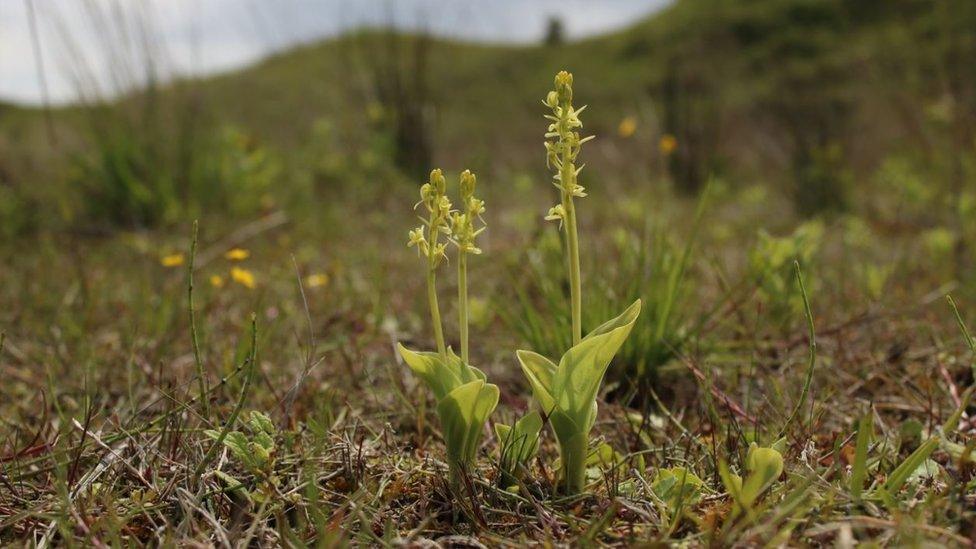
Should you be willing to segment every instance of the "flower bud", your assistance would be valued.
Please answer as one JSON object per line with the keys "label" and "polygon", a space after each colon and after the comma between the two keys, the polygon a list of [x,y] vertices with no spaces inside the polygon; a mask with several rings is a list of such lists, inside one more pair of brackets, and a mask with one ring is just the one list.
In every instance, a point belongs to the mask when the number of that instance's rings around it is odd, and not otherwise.
{"label": "flower bud", "polygon": [[438,194],[442,195],[446,193],[446,182],[441,169],[435,169],[431,171],[429,179],[430,185],[435,189]]}
{"label": "flower bud", "polygon": [[554,80],[555,84],[555,91],[557,92],[560,102],[572,102],[572,90],[573,78],[572,74],[566,71],[560,71],[556,76]]}
{"label": "flower bud", "polygon": [[469,170],[465,170],[460,177],[460,191],[462,198],[466,199],[474,195],[476,183],[476,176]]}
{"label": "flower bud", "polygon": [[545,102],[548,107],[553,108],[558,107],[559,98],[559,94],[555,91],[551,91],[547,94]]}

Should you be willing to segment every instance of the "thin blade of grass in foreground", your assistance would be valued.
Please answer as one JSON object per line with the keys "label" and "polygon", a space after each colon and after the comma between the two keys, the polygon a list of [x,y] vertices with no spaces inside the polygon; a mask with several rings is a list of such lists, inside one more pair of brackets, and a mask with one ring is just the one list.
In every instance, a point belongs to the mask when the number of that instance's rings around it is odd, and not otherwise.
{"label": "thin blade of grass in foreground", "polygon": [[816,335],[814,322],[811,308],[803,280],[802,274],[798,260],[794,260],[794,269],[797,282],[803,301],[805,315],[808,322],[809,354],[808,365],[804,383],[800,397],[793,410],[785,423],[776,438],[783,437],[792,423],[800,413],[804,406],[808,397],[816,364],[817,356]]}
{"label": "thin blade of grass in foreground", "polygon": [[870,410],[859,420],[856,443],[855,454],[849,486],[851,497],[854,502],[859,502],[863,491],[865,481],[867,477],[867,453],[871,435],[870,431],[872,426],[872,413]]}
{"label": "thin blade of grass in foreground", "polygon": [[248,367],[239,398],[220,433],[194,471],[192,486],[198,482],[203,471],[212,461],[227,435],[234,426],[247,398],[256,367],[256,338],[257,334],[256,319],[256,313],[251,313],[251,347],[248,359]]}

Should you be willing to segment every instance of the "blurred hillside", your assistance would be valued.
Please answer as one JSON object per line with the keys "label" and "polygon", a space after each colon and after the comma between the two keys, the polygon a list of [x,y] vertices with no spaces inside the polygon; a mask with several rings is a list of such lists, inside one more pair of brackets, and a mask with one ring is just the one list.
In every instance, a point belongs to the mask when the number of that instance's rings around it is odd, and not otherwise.
{"label": "blurred hillside", "polygon": [[564,44],[557,33],[535,48],[477,45],[381,31],[366,31],[280,54],[242,72],[149,88],[110,105],[96,101],[51,112],[0,106],[0,210],[8,236],[56,226],[149,226],[182,221],[202,214],[240,216],[269,206],[268,192],[283,202],[348,184],[382,186],[404,179],[418,181],[431,166],[470,167],[494,180],[542,176],[540,99],[550,84],[548,76],[564,66],[576,74],[580,101],[600,106],[587,113],[588,130],[599,137],[585,160],[601,177],[627,184],[666,179],[680,192],[695,193],[712,174],[734,185],[762,183],[789,200],[801,216],[854,208],[893,223],[925,221],[928,212],[946,210],[962,221],[971,206],[976,170],[976,3],[967,0],[929,1],[778,0],[680,0],[668,9],[615,34]]}

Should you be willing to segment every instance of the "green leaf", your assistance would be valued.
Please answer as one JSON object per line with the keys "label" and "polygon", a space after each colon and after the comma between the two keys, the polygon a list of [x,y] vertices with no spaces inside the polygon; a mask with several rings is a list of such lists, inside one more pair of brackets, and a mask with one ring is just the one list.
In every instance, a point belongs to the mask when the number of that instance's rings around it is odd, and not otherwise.
{"label": "green leaf", "polygon": [[503,469],[510,474],[514,474],[519,466],[531,460],[537,452],[539,447],[539,434],[543,426],[542,416],[537,411],[531,411],[516,422],[514,428],[501,424],[495,424],[495,430],[500,442],[501,454],[501,464]]}
{"label": "green leaf", "polygon": [[473,461],[485,422],[498,403],[499,391],[496,385],[488,384],[481,380],[475,380],[454,389],[438,404],[438,412],[442,425],[449,458],[452,463],[464,466]]}
{"label": "green leaf", "polygon": [[602,324],[594,329],[583,338],[584,341],[593,337],[607,334],[616,329],[631,325],[635,322],[641,311],[642,301],[639,299],[633,303],[622,313],[616,317]]}
{"label": "green leaf", "polygon": [[752,505],[767,488],[782,474],[784,467],[784,460],[782,454],[774,448],[763,448],[751,442],[746,458],[745,465],[750,474],[743,480],[730,474],[728,481],[723,479],[729,489],[730,482],[735,485],[734,490],[730,490],[736,500],[736,510],[751,509]]}
{"label": "green leaf", "polygon": [[415,374],[423,380],[434,394],[437,401],[441,400],[451,391],[462,384],[461,373],[444,362],[438,353],[430,352],[415,352],[398,343],[398,349],[403,359]]}
{"label": "green leaf", "polygon": [[674,513],[681,507],[687,505],[694,505],[700,499],[704,483],[698,476],[683,467],[674,467],[666,469],[659,469],[651,485],[652,489],[657,496],[668,505],[670,511]]}
{"label": "green leaf", "polygon": [[590,426],[595,415],[592,409],[594,403],[605,373],[611,361],[628,336],[640,312],[641,301],[637,300],[620,315],[597,328],[578,344],[567,351],[562,357],[554,375],[552,385],[552,394],[558,407],[570,416],[579,426]]}
{"label": "green leaf", "polygon": [[249,423],[252,430],[256,433],[265,433],[273,437],[277,432],[271,419],[266,415],[257,411],[251,411],[249,417]]}
{"label": "green leaf", "polygon": [[889,476],[883,487],[885,493],[892,495],[902,488],[913,472],[915,472],[929,457],[939,445],[939,437],[933,436],[921,445],[900,464]]}
{"label": "green leaf", "polygon": [[251,457],[248,445],[249,442],[247,437],[244,433],[237,431],[229,431],[225,437],[223,443],[232,453],[237,460],[249,465],[251,464]]}
{"label": "green leaf", "polygon": [[544,356],[531,351],[519,350],[516,355],[521,365],[524,374],[530,383],[534,397],[541,407],[543,412],[548,415],[552,413],[555,407],[555,401],[552,396],[552,380],[558,367]]}
{"label": "green leaf", "polygon": [[870,411],[863,416],[859,422],[855,450],[855,454],[849,486],[852,498],[855,502],[860,501],[867,475],[867,459],[868,447],[872,433],[872,415]]}

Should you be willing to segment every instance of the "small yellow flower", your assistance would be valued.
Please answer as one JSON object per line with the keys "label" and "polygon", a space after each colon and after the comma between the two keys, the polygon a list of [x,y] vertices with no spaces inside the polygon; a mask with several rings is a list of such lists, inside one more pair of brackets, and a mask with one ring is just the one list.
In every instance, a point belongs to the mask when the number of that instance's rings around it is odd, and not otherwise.
{"label": "small yellow flower", "polygon": [[164,256],[160,259],[160,262],[163,267],[172,268],[180,266],[184,264],[185,259],[183,253],[177,253]]}
{"label": "small yellow flower", "polygon": [[661,154],[666,156],[672,154],[676,149],[678,144],[676,139],[674,135],[670,134],[665,134],[660,138],[659,145],[659,150]]}
{"label": "small yellow flower", "polygon": [[635,134],[637,127],[637,120],[632,116],[625,116],[620,122],[618,126],[618,135],[622,138],[629,138]]}
{"label": "small yellow flower", "polygon": [[221,288],[225,285],[225,281],[223,277],[215,274],[211,276],[209,280],[211,285],[215,288]]}
{"label": "small yellow flower", "polygon": [[225,253],[224,256],[227,259],[233,261],[240,261],[246,259],[250,256],[250,252],[248,250],[240,248],[233,248]]}
{"label": "small yellow flower", "polygon": [[236,282],[250,289],[254,289],[256,286],[255,278],[252,272],[246,269],[235,267],[233,267],[230,272],[231,279]]}
{"label": "small yellow flower", "polygon": [[316,273],[318,274],[313,274],[306,277],[305,282],[306,286],[310,288],[315,288],[324,286],[328,284],[329,278],[327,274],[321,273]]}

